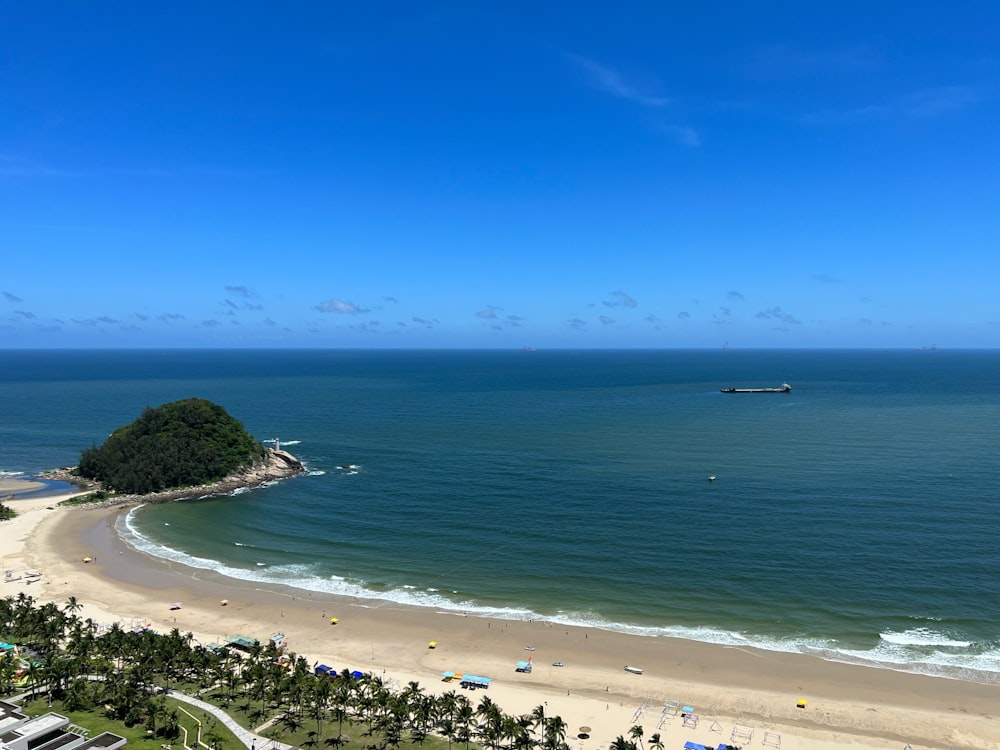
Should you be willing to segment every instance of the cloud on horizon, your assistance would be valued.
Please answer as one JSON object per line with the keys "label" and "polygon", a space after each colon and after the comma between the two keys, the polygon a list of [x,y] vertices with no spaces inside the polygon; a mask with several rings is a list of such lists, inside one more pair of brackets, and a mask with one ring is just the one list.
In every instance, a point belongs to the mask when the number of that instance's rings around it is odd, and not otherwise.
{"label": "cloud on horizon", "polygon": [[351,302],[333,298],[319,304],[316,309],[321,312],[328,313],[348,314],[352,315],[360,313],[366,313],[370,311]]}
{"label": "cloud on horizon", "polygon": [[604,306],[612,307],[623,306],[629,308],[633,308],[637,307],[637,301],[621,289],[611,293],[611,297],[616,297],[618,300],[604,301]]}
{"label": "cloud on horizon", "polygon": [[787,324],[802,324],[794,316],[782,310],[781,306],[775,306],[758,312],[755,316],[759,319],[777,320]]}
{"label": "cloud on horizon", "polygon": [[475,313],[475,316],[485,319],[493,319],[497,318],[496,311],[503,309],[492,305],[487,305],[486,308]]}

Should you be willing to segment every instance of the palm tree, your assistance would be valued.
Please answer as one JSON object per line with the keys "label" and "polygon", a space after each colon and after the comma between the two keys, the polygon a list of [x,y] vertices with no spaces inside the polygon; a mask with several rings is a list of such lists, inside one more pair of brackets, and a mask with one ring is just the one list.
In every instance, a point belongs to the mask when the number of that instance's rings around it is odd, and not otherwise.
{"label": "palm tree", "polygon": [[650,737],[650,750],[664,750],[664,744],[662,741],[661,736],[659,732],[653,733]]}
{"label": "palm tree", "polygon": [[75,614],[82,609],[82,604],[78,601],[76,597],[72,595],[68,597],[64,610],[67,614]]}
{"label": "palm tree", "polygon": [[636,744],[627,740],[620,734],[609,746],[609,750],[637,750]]}
{"label": "palm tree", "polygon": [[500,740],[503,736],[503,715],[499,708],[489,697],[485,695],[475,711],[478,731],[486,746],[498,749]]}
{"label": "palm tree", "polygon": [[556,750],[565,745],[565,738],[567,733],[568,727],[567,723],[558,715],[548,719],[545,734],[545,746],[550,750]]}
{"label": "palm tree", "polygon": [[629,731],[629,735],[631,739],[638,740],[640,750],[643,750],[642,740],[644,733],[643,727],[640,725],[633,725]]}
{"label": "palm tree", "polygon": [[536,731],[544,738],[546,725],[545,709],[544,704],[540,704],[531,710],[530,717]]}

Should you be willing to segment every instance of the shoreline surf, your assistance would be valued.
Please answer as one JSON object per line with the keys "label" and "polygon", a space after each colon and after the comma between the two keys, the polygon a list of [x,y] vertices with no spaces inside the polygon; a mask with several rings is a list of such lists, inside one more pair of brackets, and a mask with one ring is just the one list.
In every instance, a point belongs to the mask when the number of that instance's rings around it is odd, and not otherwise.
{"label": "shoreline surf", "polygon": [[[236,567],[217,560],[197,557],[155,541],[139,530],[133,522],[135,513],[142,512],[145,506],[136,506],[118,516],[115,525],[116,532],[122,540],[138,551],[153,558],[195,570],[207,571],[243,585],[280,586],[299,591],[304,596],[330,596],[348,598],[370,603],[364,606],[404,606],[459,615],[510,621],[544,621],[560,627],[588,628],[641,637],[675,639],[732,648],[749,648],[776,653],[805,655],[832,662],[989,685],[1000,685],[1000,647],[988,643],[980,657],[983,666],[970,664],[969,649],[981,645],[968,641],[958,641],[917,622],[912,629],[898,632],[889,631],[870,634],[874,645],[867,650],[856,648],[848,649],[830,640],[817,637],[781,639],[708,627],[698,628],[613,622],[592,613],[552,613],[514,606],[500,607],[481,604],[474,598],[456,600],[443,593],[406,585],[388,590],[374,590],[356,579],[352,581],[340,576],[321,578],[309,575],[304,570],[258,563],[253,569]],[[964,651],[949,662],[947,649]],[[914,662],[911,656],[922,651],[926,660]]]}
{"label": "shoreline surf", "polygon": [[[251,585],[219,574],[149,557],[120,540],[115,528],[121,509],[66,508],[48,512],[37,534],[28,535],[26,562],[45,572],[43,581],[27,593],[59,602],[74,594],[104,622],[111,612],[126,622],[141,620],[156,629],[190,631],[204,643],[240,633],[263,640],[279,630],[287,636],[291,649],[321,663],[376,672],[403,685],[411,678],[435,692],[449,687],[439,681],[442,670],[463,669],[495,677],[489,694],[507,710],[527,710],[543,700],[572,723],[595,726],[594,738],[609,743],[616,734],[626,734],[632,721],[680,742],[689,737],[680,722],[662,719],[662,701],[673,698],[698,706],[707,724],[756,726],[784,735],[784,748],[834,748],[849,742],[858,747],[893,747],[905,741],[936,747],[959,746],[992,747],[985,738],[997,735],[991,711],[1000,699],[999,687],[829,662],[811,656],[728,647],[670,638],[651,638],[538,621],[506,621],[308,592],[278,585]],[[529,643],[538,668],[528,677],[514,673],[514,660],[523,659]],[[622,664],[640,664],[645,670],[641,677],[623,672]],[[799,698],[810,700],[807,713],[795,708]],[[335,628],[328,624],[328,615],[340,618]],[[548,665],[557,659],[566,665],[560,669]],[[431,638],[439,643],[436,649],[426,647]]]}

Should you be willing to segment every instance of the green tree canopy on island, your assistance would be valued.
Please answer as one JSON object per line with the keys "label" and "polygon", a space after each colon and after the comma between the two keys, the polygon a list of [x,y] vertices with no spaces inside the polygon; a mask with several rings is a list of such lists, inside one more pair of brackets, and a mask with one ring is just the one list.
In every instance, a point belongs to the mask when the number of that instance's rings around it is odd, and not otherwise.
{"label": "green tree canopy on island", "polygon": [[145,409],[138,419],[129,425],[116,429],[100,447],[94,446],[82,452],[78,472],[82,476],[100,481],[107,488],[117,492],[142,494],[211,483],[260,462],[266,454],[264,446],[249,435],[240,422],[228,414],[223,407],[203,399],[192,398]]}

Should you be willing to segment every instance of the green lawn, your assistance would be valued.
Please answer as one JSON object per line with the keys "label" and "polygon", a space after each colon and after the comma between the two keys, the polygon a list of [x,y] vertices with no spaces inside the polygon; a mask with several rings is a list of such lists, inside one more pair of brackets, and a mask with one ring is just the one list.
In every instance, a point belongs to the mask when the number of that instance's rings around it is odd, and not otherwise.
{"label": "green lawn", "polygon": [[[50,708],[46,699],[42,698],[21,705],[24,712],[32,717],[42,715],[50,711],[67,717],[72,723],[89,730],[89,736],[94,737],[106,731],[125,737],[128,742],[128,747],[134,750],[161,750],[161,745],[168,744],[164,739],[148,736],[144,726],[140,724],[127,728],[123,723],[107,718],[99,708],[88,711],[66,711],[60,700],[53,700]],[[213,716],[205,714],[194,707],[168,697],[167,702],[168,708],[177,709],[180,725],[188,731],[190,746],[196,746],[197,722],[179,709],[184,708],[202,722],[202,741],[211,744],[207,738],[209,724],[220,739],[216,745],[222,750],[238,750],[244,746],[232,733]],[[182,747],[183,731],[180,738],[171,745],[174,750]]]}

